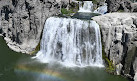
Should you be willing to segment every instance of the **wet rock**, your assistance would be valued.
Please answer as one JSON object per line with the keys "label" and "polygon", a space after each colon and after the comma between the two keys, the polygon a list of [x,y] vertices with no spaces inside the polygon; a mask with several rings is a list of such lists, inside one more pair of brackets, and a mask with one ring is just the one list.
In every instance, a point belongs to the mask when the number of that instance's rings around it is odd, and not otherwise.
{"label": "wet rock", "polygon": [[117,64],[116,67],[116,74],[119,75],[121,74],[121,71],[123,66],[120,62],[120,64]]}

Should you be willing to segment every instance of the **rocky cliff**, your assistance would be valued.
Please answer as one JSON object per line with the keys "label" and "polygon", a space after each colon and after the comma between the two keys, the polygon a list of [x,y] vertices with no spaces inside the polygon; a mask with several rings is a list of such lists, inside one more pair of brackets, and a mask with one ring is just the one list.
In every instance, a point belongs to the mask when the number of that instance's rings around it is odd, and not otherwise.
{"label": "rocky cliff", "polygon": [[[41,36],[42,30],[44,26],[44,23],[48,17],[60,14],[61,8],[65,8],[67,9],[70,7],[74,9],[70,12],[76,12],[75,8],[75,4],[71,2],[76,0],[0,0],[0,35],[2,35],[6,41],[9,47],[15,51],[20,52],[26,53],[30,53],[31,51],[35,50],[35,48],[38,44]],[[125,3],[129,2],[131,5],[128,4],[123,4],[122,6],[125,12],[126,11],[136,11],[137,8],[133,7],[133,3],[127,0],[123,0],[121,3],[121,0],[107,0],[105,1],[109,4],[108,5],[109,12],[117,11],[122,8],[121,7],[120,5],[123,3]],[[105,0],[97,0],[93,1],[94,5],[95,5],[94,8],[96,8],[104,4]],[[128,7],[131,6],[132,5],[132,8],[129,9]],[[116,4],[118,5],[114,5],[114,3]],[[126,5],[130,5],[128,6]]]}
{"label": "rocky cliff", "polygon": [[107,0],[105,1],[108,5],[108,12],[118,12],[116,11],[121,12],[137,12],[137,3],[133,3],[135,2],[132,0]]}
{"label": "rocky cliff", "polygon": [[136,59],[137,53],[137,13],[111,13],[101,16],[94,17],[93,20],[97,21],[97,22],[100,26],[102,34],[102,38],[105,51],[107,57],[112,61],[116,68],[116,73],[119,75],[123,74],[124,75],[133,79],[134,75],[135,77],[135,81],[137,81],[137,57]]}
{"label": "rocky cliff", "polygon": [[[15,51],[20,52],[26,53],[30,53],[31,51],[35,50],[35,48],[38,44],[41,36],[45,21],[48,17],[60,14],[60,11],[61,7],[66,8],[67,8],[69,3],[71,3],[71,1],[67,0],[0,0],[0,35],[2,35],[6,41],[9,47]],[[137,13],[108,13],[108,14],[100,16],[94,17],[93,20],[97,21],[97,22],[100,26],[102,34],[103,43],[106,55],[113,63],[116,67],[116,72],[118,75],[122,75],[121,74],[134,79],[136,81],[137,81],[137,30]],[[109,3],[108,6],[109,12],[114,12],[116,11],[123,10],[127,12],[136,12],[137,8],[136,4],[131,2],[127,0],[106,0],[107,3]],[[102,4],[100,3],[99,7]]]}
{"label": "rocky cliff", "polygon": [[34,48],[38,45],[44,25],[46,19],[51,16],[60,14],[60,9],[63,5],[64,6],[68,7],[66,6],[72,1],[70,0],[0,0],[0,35],[2,35],[6,41],[9,47],[15,51],[19,52],[28,53],[36,49]]}

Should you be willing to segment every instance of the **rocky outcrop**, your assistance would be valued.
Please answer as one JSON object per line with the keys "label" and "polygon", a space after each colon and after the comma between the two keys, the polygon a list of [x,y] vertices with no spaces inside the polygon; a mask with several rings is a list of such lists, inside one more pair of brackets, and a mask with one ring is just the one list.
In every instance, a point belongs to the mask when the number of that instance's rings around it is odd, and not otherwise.
{"label": "rocky outcrop", "polygon": [[[96,10],[97,8],[101,6],[104,6],[106,0],[92,0],[92,1],[94,5],[93,5],[93,9]],[[85,0],[86,1],[86,0]],[[87,1],[88,1],[88,0]]]}
{"label": "rocky outcrop", "polygon": [[70,0],[0,0],[0,34],[3,36],[7,43],[9,47],[15,51],[19,52],[28,53],[36,49],[34,48],[38,45],[44,25],[46,19],[51,16],[60,14],[60,9],[62,6],[63,5],[67,5],[72,1]]}
{"label": "rocky outcrop", "polygon": [[108,14],[101,16],[94,17],[93,20],[97,21],[97,22],[100,26],[102,34],[102,38],[105,52],[107,57],[111,60],[116,67],[116,73],[119,74],[117,75],[122,74],[128,77],[133,79],[134,76],[135,81],[137,81],[137,57],[136,59],[137,53],[137,14],[135,13],[108,13]]}
{"label": "rocky outcrop", "polygon": [[116,11],[123,12],[137,12],[137,4],[132,2],[131,0],[106,0],[106,2],[108,5],[108,12],[118,12]]}

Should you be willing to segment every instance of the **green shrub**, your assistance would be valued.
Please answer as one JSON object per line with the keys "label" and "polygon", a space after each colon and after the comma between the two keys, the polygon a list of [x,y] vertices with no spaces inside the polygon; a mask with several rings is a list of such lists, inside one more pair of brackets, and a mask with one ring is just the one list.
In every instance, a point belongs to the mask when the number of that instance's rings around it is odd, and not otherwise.
{"label": "green shrub", "polygon": [[95,4],[97,4],[99,2],[96,0],[90,0]]}
{"label": "green shrub", "polygon": [[69,14],[74,13],[73,10],[73,9],[68,10],[64,8],[61,8],[61,13],[64,14]]}
{"label": "green shrub", "polygon": [[[104,44],[102,38],[101,38],[101,41],[102,41],[102,56],[106,64],[106,70],[108,73],[112,73],[113,74],[115,73],[115,66],[113,65],[113,62],[111,61],[108,58],[106,55],[104,48],[105,49],[103,44]],[[102,36],[101,36],[102,37]]]}
{"label": "green shrub", "polygon": [[102,55],[104,60],[106,64],[106,71],[110,73],[113,73],[114,75],[115,69],[115,65],[114,67],[113,62],[108,59],[108,57],[106,57],[104,50],[104,46],[102,44]]}
{"label": "green shrub", "polygon": [[68,9],[62,8],[61,8],[61,13],[63,14],[67,14],[70,13],[66,10]]}
{"label": "green shrub", "polygon": [[124,10],[118,10],[118,12],[124,12]]}

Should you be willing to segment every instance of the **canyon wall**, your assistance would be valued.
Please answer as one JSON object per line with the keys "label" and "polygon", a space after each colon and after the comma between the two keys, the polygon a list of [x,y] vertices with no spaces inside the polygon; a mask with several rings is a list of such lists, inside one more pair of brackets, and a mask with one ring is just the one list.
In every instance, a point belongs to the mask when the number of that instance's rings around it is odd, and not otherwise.
{"label": "canyon wall", "polygon": [[[66,8],[67,10],[69,6],[70,7],[74,9],[76,7],[74,3],[71,3],[76,0],[0,0],[0,35],[2,35],[6,41],[9,47],[13,50],[19,52],[25,53],[29,53],[35,50],[35,48],[39,43],[42,32],[44,25],[45,22],[48,17],[59,15],[61,12],[61,8]],[[106,0],[106,1],[108,4],[109,13],[110,12],[118,11],[121,7],[119,6],[123,3],[116,2],[115,0]],[[97,0],[95,1],[94,2],[95,6],[93,7],[96,8],[104,4],[105,0]],[[126,10],[128,4],[123,4],[123,6],[127,6],[123,8],[121,8],[125,11],[132,11],[137,8],[133,7],[132,9],[128,10],[127,9]],[[126,1],[132,4],[133,4],[132,2],[125,0],[123,1],[127,2]],[[70,12],[76,12],[76,10],[74,10]],[[113,3],[115,3],[118,5],[113,5]]]}
{"label": "canyon wall", "polygon": [[137,1],[135,4],[133,0],[107,0],[105,1],[108,5],[108,12],[137,12]]}
{"label": "canyon wall", "polygon": [[[66,0],[0,0],[0,35],[2,35],[6,41],[8,46],[15,51],[25,53],[29,53],[33,51],[36,47],[40,41],[41,36],[44,25],[45,22],[48,17],[55,16],[60,14],[61,7],[63,6],[63,8],[68,6],[68,4],[72,1]],[[137,13],[108,13],[108,14],[100,16],[94,17],[93,20],[97,21],[97,22],[100,26],[101,30],[103,43],[106,55],[113,63],[116,67],[116,72],[118,75],[122,75],[121,74],[134,79],[136,81],[137,81],[137,30]],[[109,12],[123,11],[128,12],[136,12],[137,8],[136,4],[126,0],[107,0],[105,1],[109,4],[108,5]]]}
{"label": "canyon wall", "polygon": [[25,53],[29,53],[33,51],[38,44],[39,43],[42,32],[44,25],[45,21],[48,17],[57,15],[61,13],[60,10],[62,6],[66,6],[71,2],[73,1],[69,0],[71,1],[67,0],[0,0],[0,35],[2,35],[6,41],[9,47],[13,50],[19,52]]}
{"label": "canyon wall", "polygon": [[97,16],[92,19],[98,22],[97,23],[100,25],[102,36],[102,40],[105,52],[107,57],[112,61],[116,68],[116,71],[117,75],[121,75],[121,74],[126,76],[132,79],[133,79],[134,76],[135,81],[137,81],[137,77],[136,79],[137,73],[137,40],[137,13],[108,13],[108,14],[100,16]]}

